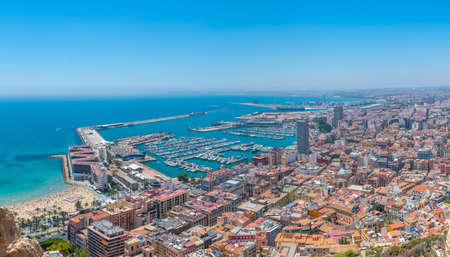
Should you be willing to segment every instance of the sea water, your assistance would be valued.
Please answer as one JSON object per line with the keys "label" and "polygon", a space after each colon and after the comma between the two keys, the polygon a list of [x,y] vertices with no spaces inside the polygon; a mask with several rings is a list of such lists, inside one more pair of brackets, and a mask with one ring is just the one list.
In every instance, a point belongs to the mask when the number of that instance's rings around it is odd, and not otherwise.
{"label": "sea water", "polygon": [[[220,109],[219,111],[199,116],[159,122],[136,126],[102,130],[99,132],[108,140],[114,140],[118,138],[154,133],[160,131],[171,132],[177,137],[183,136],[224,138],[246,142],[250,141],[269,146],[286,146],[292,143],[294,139],[274,140],[263,138],[248,138],[226,134],[221,131],[205,132],[188,131],[189,127],[207,126],[216,121],[233,120],[238,116],[249,113],[264,110],[263,108],[231,104],[237,102],[254,102],[270,104],[281,104],[294,101],[320,101],[321,98],[308,97],[238,96],[155,96],[136,98],[64,98],[28,99],[0,99],[0,118],[1,122],[0,131],[1,138],[0,145],[0,204],[5,205],[37,198],[60,191],[67,187],[64,183],[61,168],[61,160],[47,158],[51,155],[68,153],[68,146],[81,144],[75,128],[85,126],[139,120]],[[170,176],[176,176],[181,170],[165,165],[161,159],[146,165],[148,165]],[[206,161],[194,160],[200,164],[208,164],[218,169],[219,164]],[[329,101],[357,101],[360,99],[349,99],[337,98]],[[201,176],[201,173],[196,173],[192,176]]]}

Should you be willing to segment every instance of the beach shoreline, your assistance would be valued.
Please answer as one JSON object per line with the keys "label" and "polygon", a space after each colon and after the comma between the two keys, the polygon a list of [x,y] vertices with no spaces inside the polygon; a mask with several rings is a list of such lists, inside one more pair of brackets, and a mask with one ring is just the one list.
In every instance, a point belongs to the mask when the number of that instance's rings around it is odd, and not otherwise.
{"label": "beach shoreline", "polygon": [[38,198],[16,203],[8,204],[4,206],[16,214],[16,218],[30,219],[34,216],[40,216],[43,210],[50,211],[64,212],[71,213],[77,211],[75,205],[77,201],[80,201],[82,207],[91,207],[93,202],[97,197],[91,190],[81,185],[74,184],[70,182],[67,155],[52,155],[48,158],[60,158],[61,161],[64,183],[68,185],[69,187],[58,192],[52,193]]}
{"label": "beach shoreline", "polygon": [[34,216],[41,216],[44,208],[48,211],[52,211],[56,210],[58,212],[65,211],[63,212],[71,213],[77,211],[75,205],[77,201],[80,201],[82,207],[91,207],[94,200],[98,197],[91,191],[89,189],[79,185],[71,185],[70,187],[59,192],[55,193],[42,197],[19,203],[17,203],[4,206],[11,211],[16,214],[16,218],[30,219]]}

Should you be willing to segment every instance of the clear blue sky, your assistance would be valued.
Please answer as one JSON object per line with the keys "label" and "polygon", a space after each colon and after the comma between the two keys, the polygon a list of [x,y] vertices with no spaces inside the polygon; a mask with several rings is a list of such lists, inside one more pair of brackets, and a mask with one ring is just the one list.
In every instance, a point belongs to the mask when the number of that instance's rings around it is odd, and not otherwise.
{"label": "clear blue sky", "polygon": [[450,85],[450,1],[413,1],[390,0],[324,1],[319,0],[299,1],[200,1],[150,1],[93,1],[40,1],[0,0],[0,94],[56,94],[79,93],[91,94],[152,93],[164,90],[196,90],[221,91],[344,89],[388,87],[443,86]]}

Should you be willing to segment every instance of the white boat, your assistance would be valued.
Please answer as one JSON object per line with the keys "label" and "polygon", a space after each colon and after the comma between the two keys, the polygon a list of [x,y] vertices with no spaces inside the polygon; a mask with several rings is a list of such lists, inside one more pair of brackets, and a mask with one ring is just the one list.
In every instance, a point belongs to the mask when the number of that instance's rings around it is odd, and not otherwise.
{"label": "white boat", "polygon": [[177,165],[177,162],[169,159],[170,160],[166,160],[164,163],[169,166],[174,167]]}

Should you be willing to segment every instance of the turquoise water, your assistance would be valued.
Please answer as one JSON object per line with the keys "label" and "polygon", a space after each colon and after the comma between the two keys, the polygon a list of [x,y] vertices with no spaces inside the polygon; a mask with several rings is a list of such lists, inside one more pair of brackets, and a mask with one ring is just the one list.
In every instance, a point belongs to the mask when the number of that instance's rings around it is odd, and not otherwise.
{"label": "turquoise water", "polygon": [[[7,204],[24,201],[53,193],[66,188],[62,176],[60,159],[49,159],[48,155],[67,153],[68,145],[79,145],[80,141],[75,131],[76,127],[126,121],[139,120],[223,108],[224,110],[206,115],[183,119],[173,120],[131,127],[104,130],[100,133],[108,140],[163,131],[171,132],[178,136],[199,136],[245,140],[241,137],[225,134],[219,131],[205,133],[188,131],[186,128],[210,125],[214,121],[232,119],[236,116],[261,110],[261,108],[234,105],[229,102],[237,102],[282,103],[290,101],[317,101],[321,98],[306,98],[251,96],[212,96],[160,97],[116,99],[20,99],[0,100],[0,118],[2,122],[0,129],[1,136],[0,151],[0,204]],[[283,146],[290,144],[293,139],[277,140],[272,140],[257,138],[250,138],[253,142],[266,145]],[[174,176],[180,171],[156,162],[149,165],[160,169],[169,175]],[[358,99],[340,99],[335,101],[358,101]]]}

